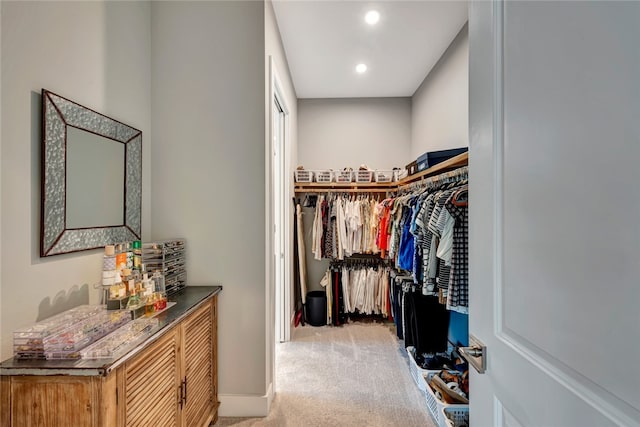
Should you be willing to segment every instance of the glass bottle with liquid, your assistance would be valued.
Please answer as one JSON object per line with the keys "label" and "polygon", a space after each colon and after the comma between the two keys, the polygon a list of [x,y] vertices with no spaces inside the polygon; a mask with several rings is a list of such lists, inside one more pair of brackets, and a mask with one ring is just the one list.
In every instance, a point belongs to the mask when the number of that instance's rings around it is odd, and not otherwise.
{"label": "glass bottle with liquid", "polygon": [[123,244],[119,244],[115,245],[115,253],[116,267],[116,271],[120,272],[124,269],[126,268],[126,253],[124,250]]}
{"label": "glass bottle with liquid", "polygon": [[153,275],[151,279],[154,283],[154,294],[155,304],[154,302],[155,311],[160,311],[166,308],[167,302],[166,294],[165,281],[164,277],[159,270],[155,270]]}
{"label": "glass bottle with liquid", "polygon": [[138,270],[138,271],[142,270],[142,246],[141,241],[137,240],[133,242],[133,269]]}

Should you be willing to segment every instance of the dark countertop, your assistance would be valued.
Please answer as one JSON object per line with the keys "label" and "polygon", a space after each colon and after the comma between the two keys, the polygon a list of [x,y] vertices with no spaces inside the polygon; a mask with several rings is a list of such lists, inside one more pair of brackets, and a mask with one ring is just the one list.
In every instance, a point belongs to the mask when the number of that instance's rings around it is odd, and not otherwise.
{"label": "dark countertop", "polygon": [[206,299],[221,292],[223,286],[187,286],[182,290],[168,297],[169,302],[177,303],[173,306],[155,316],[159,321],[152,335],[142,343],[133,345],[118,357],[109,359],[50,360],[22,360],[10,358],[0,364],[0,375],[60,375],[83,376],[104,376],[135,355],[161,336],[184,318]]}

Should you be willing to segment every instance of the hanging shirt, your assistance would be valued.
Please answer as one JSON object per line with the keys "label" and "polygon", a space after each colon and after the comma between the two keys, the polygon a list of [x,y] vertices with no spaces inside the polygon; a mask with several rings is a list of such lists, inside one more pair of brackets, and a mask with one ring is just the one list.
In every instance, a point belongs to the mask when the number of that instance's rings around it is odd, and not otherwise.
{"label": "hanging shirt", "polygon": [[414,236],[410,231],[411,225],[412,206],[405,206],[401,223],[402,235],[399,246],[397,266],[404,270],[411,271],[413,267],[413,256],[414,242],[413,244]]}
{"label": "hanging shirt", "polygon": [[[468,289],[469,285],[468,276],[468,187],[464,187],[458,191],[458,201],[455,200],[455,196],[448,201],[446,208],[456,220],[453,230],[453,244],[451,262],[451,267],[449,289],[447,297],[447,308],[463,313],[468,313]],[[462,196],[467,196],[467,200]]]}

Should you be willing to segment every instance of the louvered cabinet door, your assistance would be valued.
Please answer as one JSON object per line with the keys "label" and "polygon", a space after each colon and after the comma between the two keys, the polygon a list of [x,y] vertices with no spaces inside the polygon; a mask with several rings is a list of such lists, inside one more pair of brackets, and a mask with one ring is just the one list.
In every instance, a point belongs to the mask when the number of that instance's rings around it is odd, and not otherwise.
{"label": "louvered cabinet door", "polygon": [[213,340],[215,327],[214,322],[214,309],[213,298],[208,303],[201,307],[185,320],[182,327],[184,371],[185,379],[185,405],[183,409],[183,426],[194,427],[207,426],[214,420],[214,410],[217,405],[214,386],[215,373]]}
{"label": "louvered cabinet door", "polygon": [[120,401],[118,405],[124,405],[123,411],[124,425],[128,427],[141,426],[180,426],[179,401],[180,378],[179,367],[179,336],[177,328],[166,334],[136,358],[126,364],[123,371],[124,381],[124,401]]}

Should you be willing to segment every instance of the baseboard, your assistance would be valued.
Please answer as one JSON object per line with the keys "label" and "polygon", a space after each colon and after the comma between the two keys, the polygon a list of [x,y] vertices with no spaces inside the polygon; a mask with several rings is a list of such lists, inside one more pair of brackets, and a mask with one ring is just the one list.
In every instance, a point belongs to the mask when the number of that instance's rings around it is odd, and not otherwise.
{"label": "baseboard", "polygon": [[273,394],[272,385],[270,384],[267,392],[264,396],[254,395],[245,395],[219,394],[218,398],[220,402],[219,411],[219,416],[224,417],[266,417],[269,412],[273,398]]}

